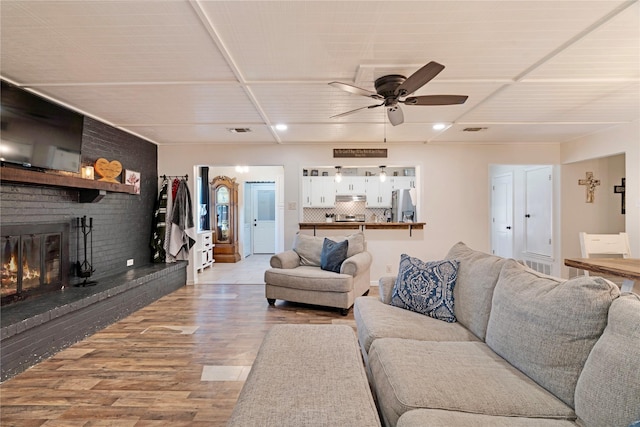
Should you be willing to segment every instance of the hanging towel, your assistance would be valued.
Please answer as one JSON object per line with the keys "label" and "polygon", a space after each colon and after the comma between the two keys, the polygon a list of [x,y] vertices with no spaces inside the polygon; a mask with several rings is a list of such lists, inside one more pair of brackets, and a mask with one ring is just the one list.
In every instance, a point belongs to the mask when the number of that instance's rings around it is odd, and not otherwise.
{"label": "hanging towel", "polygon": [[190,248],[195,244],[196,238],[196,231],[193,218],[193,214],[190,195],[186,180],[181,180],[178,187],[171,216],[171,232],[169,249],[169,253],[178,260],[187,260],[189,255]]}
{"label": "hanging towel", "polygon": [[166,222],[168,220],[167,209],[168,187],[168,181],[164,179],[154,209],[151,243],[150,245],[152,249],[152,262],[157,263],[161,263],[165,262],[166,254],[165,248]]}
{"label": "hanging towel", "polygon": [[172,187],[172,200],[175,201],[180,182],[181,181],[176,178],[173,180]]}

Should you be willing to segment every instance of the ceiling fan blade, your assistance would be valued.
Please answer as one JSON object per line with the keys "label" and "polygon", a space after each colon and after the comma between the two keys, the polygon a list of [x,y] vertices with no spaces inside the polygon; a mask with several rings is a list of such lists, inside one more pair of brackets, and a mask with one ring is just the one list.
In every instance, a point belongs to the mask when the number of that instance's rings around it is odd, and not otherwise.
{"label": "ceiling fan blade", "polygon": [[433,61],[431,61],[406,79],[403,83],[396,88],[395,94],[403,97],[411,94],[437,76],[445,67],[445,66]]}
{"label": "ceiling fan blade", "polygon": [[338,82],[330,82],[329,85],[350,93],[375,99],[385,99],[382,96],[374,92],[363,89],[349,84]]}
{"label": "ceiling fan blade", "polygon": [[396,126],[403,123],[404,121],[404,116],[402,110],[399,105],[394,105],[396,106],[388,107],[387,109],[387,113],[390,123],[394,126]]}
{"label": "ceiling fan blade", "polygon": [[461,104],[465,103],[469,96],[455,95],[428,95],[426,96],[408,97],[403,101],[399,101],[409,105],[446,105]]}
{"label": "ceiling fan blade", "polygon": [[329,117],[331,118],[335,118],[349,115],[361,110],[365,109],[369,109],[381,106],[382,104],[376,104],[374,105],[362,107],[352,110],[336,115]]}

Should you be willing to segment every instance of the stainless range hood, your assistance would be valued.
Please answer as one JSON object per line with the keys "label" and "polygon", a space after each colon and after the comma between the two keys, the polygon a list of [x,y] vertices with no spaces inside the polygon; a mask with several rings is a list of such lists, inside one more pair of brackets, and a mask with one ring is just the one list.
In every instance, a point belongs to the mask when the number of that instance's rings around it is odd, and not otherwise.
{"label": "stainless range hood", "polygon": [[336,202],[366,202],[366,195],[362,194],[364,195],[336,195]]}

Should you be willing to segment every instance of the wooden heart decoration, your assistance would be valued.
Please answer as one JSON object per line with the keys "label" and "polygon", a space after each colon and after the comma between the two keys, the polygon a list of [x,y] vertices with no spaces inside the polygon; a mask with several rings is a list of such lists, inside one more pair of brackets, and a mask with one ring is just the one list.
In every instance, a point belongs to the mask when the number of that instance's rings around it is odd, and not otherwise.
{"label": "wooden heart decoration", "polygon": [[120,162],[116,160],[110,161],[103,158],[100,158],[96,160],[94,167],[96,173],[102,177],[99,181],[103,181],[115,183],[120,183],[115,179],[119,176],[122,171],[122,166]]}

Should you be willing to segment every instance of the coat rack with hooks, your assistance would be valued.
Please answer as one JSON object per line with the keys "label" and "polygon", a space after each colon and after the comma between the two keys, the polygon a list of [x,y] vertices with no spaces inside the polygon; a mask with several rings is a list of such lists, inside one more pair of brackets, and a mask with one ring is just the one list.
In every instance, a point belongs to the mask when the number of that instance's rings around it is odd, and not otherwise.
{"label": "coat rack with hooks", "polygon": [[182,175],[164,175],[159,176],[159,179],[163,179],[164,180],[172,178],[179,178],[184,179],[188,181],[188,174]]}

